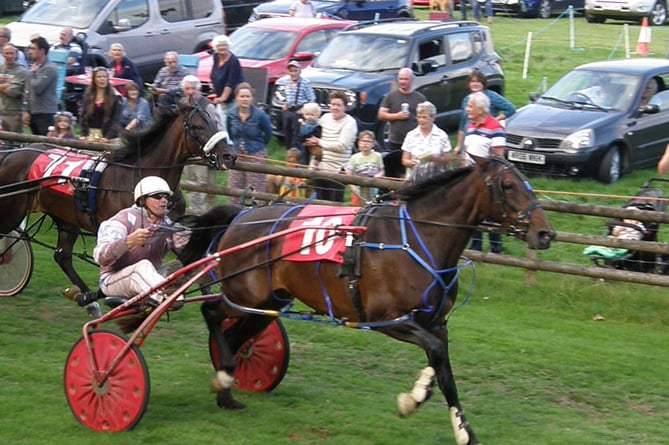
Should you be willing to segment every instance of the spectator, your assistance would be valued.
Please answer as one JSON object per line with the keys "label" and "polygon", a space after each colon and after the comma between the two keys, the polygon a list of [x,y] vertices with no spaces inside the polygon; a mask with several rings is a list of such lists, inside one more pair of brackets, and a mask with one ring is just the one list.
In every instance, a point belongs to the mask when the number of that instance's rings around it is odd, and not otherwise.
{"label": "spectator", "polygon": [[657,168],[660,175],[664,175],[669,174],[669,144],[668,144],[665,149],[664,155],[662,157],[658,164]]}
{"label": "spectator", "polygon": [[[11,42],[11,29],[5,26],[0,26],[0,64],[4,64],[4,58],[1,51],[4,46],[5,45]],[[25,69],[29,69],[25,55],[22,50],[18,50],[17,55],[16,62]]]}
{"label": "spectator", "polygon": [[[486,94],[480,91],[469,95],[469,100],[466,108],[468,124],[464,141],[467,163],[474,163],[470,155],[486,158],[492,156],[498,156],[503,157],[506,142],[504,129],[490,113],[490,100]],[[502,254],[502,240],[500,234],[489,232],[490,252],[498,254]],[[473,233],[470,249],[481,251],[483,239],[480,230]]]}
{"label": "spectator", "polygon": [[48,137],[66,139],[75,139],[74,132],[74,126],[76,122],[76,118],[71,113],[67,111],[57,112],[54,118],[54,124],[47,135]]}
{"label": "spectator", "polygon": [[655,78],[651,78],[647,83],[642,94],[641,101],[639,107],[640,110],[645,108],[648,104],[653,95],[655,95],[659,89],[657,81]]}
{"label": "spectator", "polygon": [[4,58],[4,63],[0,65],[0,115],[2,118],[2,127],[4,131],[9,131],[19,133],[23,133],[22,111],[22,106],[24,91],[28,74],[27,70],[16,62],[18,50],[12,43],[6,43],[2,49],[2,54]]}
{"label": "spectator", "polygon": [[214,90],[215,95],[214,104],[216,105],[220,120],[223,124],[225,131],[227,120],[225,114],[228,107],[232,106],[234,99],[234,92],[237,85],[243,82],[243,77],[240,63],[238,59],[231,51],[229,38],[223,34],[212,38],[212,44],[215,50],[213,57],[211,76],[211,80]]}
{"label": "spectator", "polygon": [[[282,126],[286,148],[297,147],[304,151],[304,148],[299,138],[299,126],[298,121],[304,104],[308,102],[314,102],[316,98],[314,91],[309,80],[301,77],[301,67],[298,61],[290,60],[287,66],[288,74],[277,80],[276,85],[284,88],[284,93],[285,101],[282,105]],[[303,160],[306,160],[306,153],[303,153]]]}
{"label": "spectator", "polygon": [[[183,101],[188,104],[194,106],[198,106],[208,114],[211,119],[215,122],[220,131],[223,127],[222,123],[219,120],[219,116],[213,103],[201,94],[201,82],[195,75],[186,75],[181,82],[181,89],[183,96]],[[200,214],[204,212],[215,205],[215,196],[200,192],[187,192],[188,212],[193,213]],[[206,165],[186,165],[183,172],[185,179],[200,184],[206,184],[214,181],[209,180],[209,175],[213,174]]]}
{"label": "spectator", "polygon": [[289,15],[294,17],[298,17],[311,18],[316,17],[316,12],[315,8],[313,4],[310,0],[296,0],[291,6],[289,10]]}
{"label": "spectator", "polygon": [[176,90],[181,89],[181,81],[188,73],[185,67],[178,64],[178,54],[174,51],[165,52],[164,59],[165,66],[161,67],[156,76],[153,83],[149,88],[150,93],[155,96],[165,93],[170,90]]}
{"label": "spectator", "polygon": [[434,124],[436,113],[436,108],[429,100],[418,104],[416,109],[418,126],[406,135],[402,148],[402,163],[406,169],[406,178],[414,181],[426,178],[435,174],[445,171],[448,163],[453,160],[452,148],[447,133]]}
{"label": "spectator", "polygon": [[405,176],[405,170],[402,164],[402,144],[407,133],[416,127],[416,108],[419,103],[426,101],[425,95],[413,90],[412,86],[414,75],[410,68],[403,68],[398,71],[397,80],[398,88],[385,96],[381,103],[378,114],[378,120],[389,122],[389,139],[385,148],[391,152],[386,155],[386,176],[399,178]]}
{"label": "spectator", "polygon": [[[134,63],[126,56],[123,45],[119,43],[114,43],[110,45],[109,55],[112,59],[109,68],[113,68],[114,76],[115,77],[132,80],[132,81],[139,86],[140,96],[143,96],[144,92],[143,86],[143,82]],[[118,91],[122,94],[124,94],[124,87],[117,87]]]}
{"label": "spectator", "polygon": [[68,74],[75,74],[81,71],[83,51],[81,46],[77,42],[73,41],[74,37],[73,29],[69,27],[65,27],[60,31],[59,38],[59,43],[52,46],[53,50],[67,51],[69,53],[67,61],[68,69]]}
{"label": "spectator", "polygon": [[478,70],[474,70],[469,76],[467,82],[470,93],[463,100],[461,107],[461,111],[460,122],[457,137],[456,149],[461,152],[463,147],[462,145],[465,133],[468,123],[466,109],[471,93],[482,92],[488,97],[490,104],[490,114],[500,122],[514,114],[516,110],[514,105],[501,95],[491,90],[487,89],[487,80],[484,73]]}
{"label": "spectator", "polygon": [[472,4],[472,15],[475,21],[481,22],[481,9],[484,8],[484,14],[487,19],[487,24],[492,24],[493,18],[492,0],[471,0]]}
{"label": "spectator", "polygon": [[[279,175],[267,175],[266,180],[266,187],[265,191],[269,193],[277,194],[281,197],[296,198],[294,197],[304,198],[306,184],[303,178],[294,177]],[[302,156],[302,152],[298,148],[294,147],[286,150],[286,162],[288,167],[296,167],[300,165]]]}
{"label": "spectator", "polygon": [[[357,124],[355,119],[346,113],[346,96],[342,90],[334,90],[329,96],[330,112],[321,117],[320,122],[323,134],[320,138],[313,136],[306,139],[305,144],[313,156],[322,156],[322,160],[319,165],[319,170],[339,174],[351,155],[357,132]],[[318,178],[313,181],[319,199],[343,202],[344,198],[344,185],[331,180]]]}
{"label": "spectator", "polygon": [[[358,137],[358,147],[360,151],[352,155],[345,168],[347,174],[351,174],[368,177],[381,177],[385,175],[383,160],[381,154],[375,151],[376,141],[373,131],[366,130],[361,132]],[[355,202],[354,196],[357,198],[361,198],[366,202],[370,202],[374,200],[375,188],[371,187],[361,187],[351,184],[349,186],[353,194],[352,201]]]}
{"label": "spectator", "polygon": [[82,108],[82,114],[80,120],[80,140],[92,139],[101,142],[107,142],[112,139],[118,138],[118,132],[121,125],[121,103],[122,99],[120,95],[110,83],[108,70],[104,67],[97,67],[93,69],[92,80],[85,93]]}
{"label": "spectator", "polygon": [[45,136],[53,122],[53,117],[58,108],[57,86],[58,74],[56,66],[46,58],[50,47],[46,39],[42,37],[33,37],[29,46],[29,55],[32,61],[27,82],[27,107],[23,113],[23,124],[29,125],[33,134]]}
{"label": "spectator", "polygon": [[[243,160],[252,163],[264,164],[267,156],[266,146],[272,138],[272,129],[269,117],[260,109],[253,105],[253,91],[249,83],[243,82],[236,86],[235,91],[236,106],[232,107],[227,114],[227,128],[237,153],[241,155],[246,155]],[[229,173],[228,185],[233,188],[244,189],[250,187],[256,191],[262,191],[266,189],[266,179],[264,173],[255,173],[232,169]],[[239,198],[232,198],[231,202],[240,203]]]}
{"label": "spectator", "polygon": [[[302,109],[302,118],[298,119],[299,127],[299,138],[300,146],[303,147],[307,138],[314,136],[320,138],[322,134],[322,130],[320,126],[320,120],[321,110],[319,105],[314,102],[307,102]],[[322,159],[322,156],[313,156],[308,163],[310,169],[318,169],[319,164]],[[310,156],[305,156],[307,152],[306,149],[302,148],[302,162],[304,163]]]}
{"label": "spectator", "polygon": [[[160,267],[169,251],[179,252],[186,244],[190,235],[188,231],[160,230],[174,225],[167,215],[169,211],[169,202],[172,192],[164,179],[154,176],[147,176],[136,185],[134,191],[135,204],[128,208],[123,209],[109,219],[101,223],[97,235],[97,243],[93,252],[93,257],[100,266],[100,287],[104,294],[131,298],[160,284],[169,273],[166,266]],[[166,296],[162,291],[158,291],[149,296],[148,304],[154,307],[162,303]],[[179,309],[182,305],[174,304],[171,309]]]}
{"label": "spectator", "polygon": [[122,100],[121,113],[121,123],[122,127],[129,131],[133,130],[138,131],[148,127],[152,122],[151,106],[147,100],[140,96],[139,87],[133,81],[129,81],[125,86],[125,96]]}

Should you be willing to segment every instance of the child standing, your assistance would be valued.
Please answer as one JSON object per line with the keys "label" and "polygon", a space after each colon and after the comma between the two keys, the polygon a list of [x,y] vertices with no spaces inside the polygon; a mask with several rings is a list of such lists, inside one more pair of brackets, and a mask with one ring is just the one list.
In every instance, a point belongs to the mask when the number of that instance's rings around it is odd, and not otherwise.
{"label": "child standing", "polygon": [[[303,118],[298,120],[300,125],[299,132],[299,139],[300,143],[304,148],[304,141],[308,138],[312,136],[320,138],[322,133],[319,121],[321,110],[319,104],[312,102],[307,102],[302,108],[302,114]],[[317,169],[322,157],[320,155],[312,157],[310,162],[304,162],[306,164],[308,163],[310,169]],[[306,155],[306,149],[305,151],[304,161],[305,161],[310,157]]]}
{"label": "child standing", "polygon": [[[360,151],[352,155],[345,168],[347,174],[353,174],[370,177],[382,177],[385,173],[383,161],[381,154],[375,151],[376,142],[372,131],[367,130],[360,132],[358,139],[358,147]],[[351,184],[349,186],[353,194],[351,199],[354,203],[358,196],[366,202],[373,201],[376,189],[371,187],[361,187]]]}
{"label": "child standing", "polygon": [[69,112],[65,111],[63,112],[57,112],[54,117],[54,126],[49,127],[49,132],[47,133],[47,137],[59,138],[66,139],[75,139],[73,127],[77,119]]}
{"label": "child standing", "polygon": [[[266,192],[276,194],[282,197],[294,197],[305,198],[305,180],[302,178],[290,177],[288,176],[266,175]],[[300,164],[302,153],[298,148],[293,147],[287,150],[286,155],[287,167],[296,167]]]}

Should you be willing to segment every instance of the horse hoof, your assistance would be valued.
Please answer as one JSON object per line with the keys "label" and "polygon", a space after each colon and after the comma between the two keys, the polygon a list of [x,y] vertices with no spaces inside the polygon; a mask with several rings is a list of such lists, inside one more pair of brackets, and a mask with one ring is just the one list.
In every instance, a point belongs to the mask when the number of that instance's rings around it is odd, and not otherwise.
{"label": "horse hoof", "polygon": [[416,412],[418,404],[409,393],[400,393],[397,398],[397,404],[398,412],[401,417],[407,417],[411,415]]}
{"label": "horse hoof", "polygon": [[243,410],[246,408],[245,405],[235,400],[232,396],[229,391],[226,391],[218,393],[217,398],[217,405],[221,408],[228,410]]}
{"label": "horse hoof", "polygon": [[102,317],[102,313],[99,304],[96,302],[94,302],[88,305],[87,306],[87,312],[90,317],[96,319]]}
{"label": "horse hoof", "polygon": [[81,295],[81,291],[79,287],[77,285],[73,285],[73,286],[66,288],[62,293],[64,297],[74,302],[77,302],[77,298]]}

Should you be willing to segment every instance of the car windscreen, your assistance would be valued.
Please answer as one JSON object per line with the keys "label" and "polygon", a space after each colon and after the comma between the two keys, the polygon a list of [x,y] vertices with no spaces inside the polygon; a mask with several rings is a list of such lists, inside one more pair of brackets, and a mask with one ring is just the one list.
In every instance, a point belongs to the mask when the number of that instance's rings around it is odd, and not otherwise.
{"label": "car windscreen", "polygon": [[395,37],[359,34],[339,34],[323,51],[312,65],[317,68],[336,69],[344,69],[367,72],[372,72],[388,70],[395,70],[407,66],[407,60],[410,48],[410,42],[405,39]]}
{"label": "car windscreen", "polygon": [[230,36],[231,46],[231,50],[238,58],[256,60],[273,60],[286,57],[293,43],[297,37],[296,33],[292,32],[249,27],[242,27],[235,32]]}
{"label": "car windscreen", "polygon": [[90,25],[93,20],[101,11],[107,2],[106,0],[41,0],[29,9],[20,17],[19,21],[25,23],[41,24],[84,29],[90,28]]}
{"label": "car windscreen", "polygon": [[541,96],[541,102],[589,108],[599,108],[616,111],[625,111],[629,109],[636,98],[640,81],[639,77],[633,75],[592,70],[574,70],[560,79]]}

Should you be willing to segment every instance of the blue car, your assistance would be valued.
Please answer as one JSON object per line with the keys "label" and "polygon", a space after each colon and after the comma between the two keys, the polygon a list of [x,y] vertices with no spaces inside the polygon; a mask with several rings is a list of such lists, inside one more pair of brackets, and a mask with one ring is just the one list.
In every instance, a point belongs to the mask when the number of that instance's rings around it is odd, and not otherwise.
{"label": "blue car", "polygon": [[561,13],[568,9],[572,5],[575,12],[584,12],[584,0],[492,0],[493,10],[496,13],[512,14],[525,17],[530,17],[548,19],[553,15]]}
{"label": "blue car", "polygon": [[[413,18],[413,6],[411,0],[312,0],[316,13],[324,17],[337,18],[360,21],[377,19],[406,18]],[[289,16],[289,9],[297,0],[276,0],[258,5],[253,11],[249,18],[249,22],[265,18]]]}
{"label": "blue car", "polygon": [[625,173],[638,169],[656,166],[664,151],[669,139],[669,59],[644,58],[595,62],[579,66],[564,76],[539,97],[536,93],[530,95],[531,103],[521,108],[506,121],[506,157],[526,173],[546,176],[581,177],[593,177],[604,183],[614,183]]}

